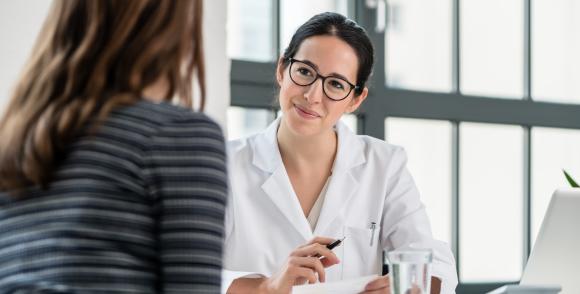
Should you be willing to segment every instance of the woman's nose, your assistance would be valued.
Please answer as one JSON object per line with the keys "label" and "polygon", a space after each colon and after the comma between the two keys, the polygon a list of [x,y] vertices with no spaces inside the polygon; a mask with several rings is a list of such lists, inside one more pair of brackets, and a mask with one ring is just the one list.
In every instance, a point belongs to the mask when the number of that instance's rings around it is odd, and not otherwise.
{"label": "woman's nose", "polygon": [[321,78],[317,78],[317,79],[314,83],[307,87],[306,91],[304,95],[307,100],[311,103],[317,103],[321,101],[324,97],[323,96],[325,95],[323,89],[323,81]]}

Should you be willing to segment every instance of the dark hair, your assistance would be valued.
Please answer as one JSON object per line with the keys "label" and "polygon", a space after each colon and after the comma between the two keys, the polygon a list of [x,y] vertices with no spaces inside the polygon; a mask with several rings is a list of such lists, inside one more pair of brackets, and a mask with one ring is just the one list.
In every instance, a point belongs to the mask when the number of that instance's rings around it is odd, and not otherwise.
{"label": "dark hair", "polygon": [[144,89],[161,79],[165,79],[169,87],[164,100],[171,101],[176,94],[184,106],[192,106],[192,79],[196,76],[200,86],[200,105],[203,110],[205,90],[205,82],[202,43],[202,1],[176,0],[125,0],[79,1],[57,0],[53,4],[23,74],[20,78],[0,124],[0,190],[18,190],[31,184],[46,185],[66,146],[90,122],[95,127],[106,118],[114,107],[134,103],[142,99]]}
{"label": "dark hair", "polygon": [[322,35],[336,36],[351,46],[354,50],[358,58],[359,64],[356,83],[359,88],[355,91],[355,95],[360,95],[364,88],[366,82],[371,74],[374,61],[374,48],[365,30],[353,21],[340,14],[331,12],[324,12],[314,16],[297,29],[283,55],[283,65],[288,66],[290,58],[294,57],[300,46],[304,40],[310,37]]}

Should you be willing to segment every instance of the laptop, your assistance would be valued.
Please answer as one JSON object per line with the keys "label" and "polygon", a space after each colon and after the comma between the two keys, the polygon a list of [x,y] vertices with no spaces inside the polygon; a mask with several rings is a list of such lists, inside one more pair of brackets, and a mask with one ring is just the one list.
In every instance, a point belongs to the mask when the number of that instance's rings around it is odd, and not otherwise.
{"label": "laptop", "polygon": [[519,285],[560,285],[562,289],[561,294],[580,294],[580,189],[557,189],[552,197],[537,238]]}

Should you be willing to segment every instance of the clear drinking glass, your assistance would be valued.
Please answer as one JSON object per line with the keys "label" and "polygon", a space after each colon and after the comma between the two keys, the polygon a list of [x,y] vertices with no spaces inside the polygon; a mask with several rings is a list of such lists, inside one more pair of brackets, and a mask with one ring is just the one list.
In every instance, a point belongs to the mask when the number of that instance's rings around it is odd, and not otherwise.
{"label": "clear drinking glass", "polygon": [[385,262],[387,262],[389,267],[390,286],[391,294],[426,294],[430,293],[431,272],[431,265],[433,254],[431,250],[407,250],[403,251],[392,251],[387,253]]}

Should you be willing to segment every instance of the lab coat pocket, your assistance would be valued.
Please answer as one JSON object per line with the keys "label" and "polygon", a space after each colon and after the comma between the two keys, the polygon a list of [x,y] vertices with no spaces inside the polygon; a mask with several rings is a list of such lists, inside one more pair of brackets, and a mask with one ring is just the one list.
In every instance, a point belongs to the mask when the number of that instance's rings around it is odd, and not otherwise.
{"label": "lab coat pocket", "polygon": [[345,235],[343,263],[343,278],[353,278],[372,274],[376,274],[377,260],[378,233],[380,230],[378,226],[373,229],[369,227],[355,227],[345,226]]}

